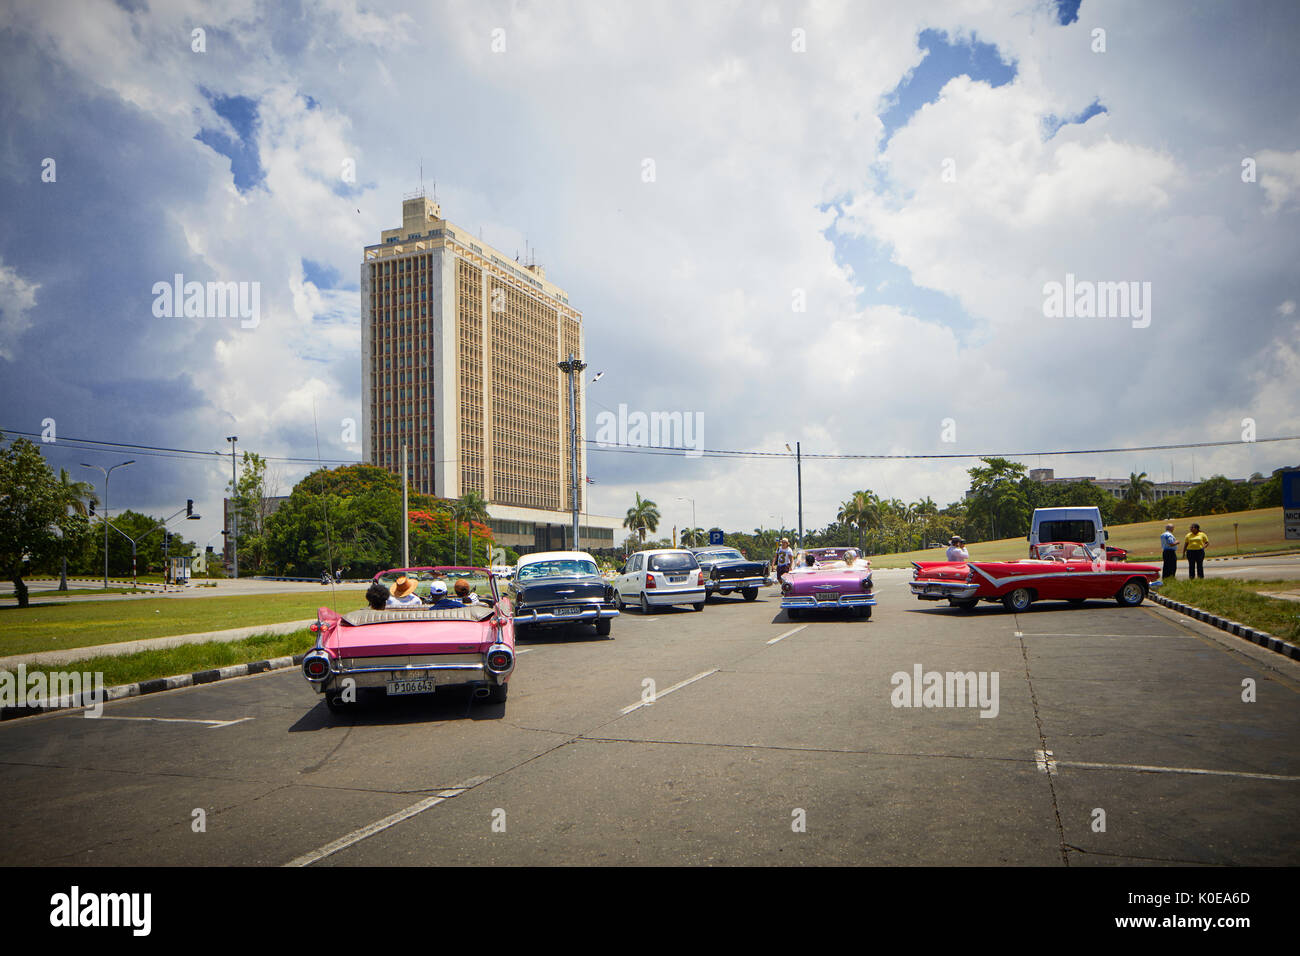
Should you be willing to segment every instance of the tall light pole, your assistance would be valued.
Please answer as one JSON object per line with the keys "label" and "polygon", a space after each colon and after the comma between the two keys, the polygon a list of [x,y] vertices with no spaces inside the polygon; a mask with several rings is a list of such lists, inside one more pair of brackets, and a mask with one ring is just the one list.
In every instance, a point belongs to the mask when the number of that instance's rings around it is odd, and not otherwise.
{"label": "tall light pole", "polygon": [[[796,455],[797,469],[798,505],[798,539],[799,547],[802,548],[803,525],[802,504],[801,458],[800,442],[796,442],[796,446],[793,450]],[[786,444],[787,451],[791,451],[789,444]]]}
{"label": "tall light pole", "polygon": [[109,494],[109,477],[115,468],[134,464],[135,460],[129,460],[110,467],[107,471],[101,466],[82,463],[82,466],[101,471],[105,476],[104,515],[105,526],[104,539],[105,560],[104,583],[104,590],[108,589],[108,565],[109,561],[108,550],[108,544]]}
{"label": "tall light pole", "polygon": [[687,496],[677,496],[675,500],[686,500],[691,502],[692,506],[692,516],[691,531],[694,532],[696,525],[695,499]]}
{"label": "tall light pole", "polygon": [[232,467],[231,518],[231,533],[230,538],[233,560],[233,578],[238,579],[238,559],[237,528],[238,522],[237,497],[236,451],[238,436],[229,436],[225,439],[231,443]]}
{"label": "tall light pole", "polygon": [[575,375],[579,374],[587,368],[587,364],[576,358],[573,353],[569,353],[567,361],[557,363],[557,367],[568,376],[569,394],[571,468],[573,532],[571,550],[579,550],[579,524],[580,518],[579,493],[579,467],[578,460]]}

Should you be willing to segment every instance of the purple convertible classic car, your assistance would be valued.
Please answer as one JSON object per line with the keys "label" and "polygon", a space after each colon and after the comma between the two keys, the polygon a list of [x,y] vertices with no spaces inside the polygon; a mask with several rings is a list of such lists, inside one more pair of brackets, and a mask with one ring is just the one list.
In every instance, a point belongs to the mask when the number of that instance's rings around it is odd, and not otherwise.
{"label": "purple convertible classic car", "polygon": [[782,583],[782,606],[790,620],[798,620],[806,611],[814,613],[831,609],[850,609],[864,619],[869,619],[876,603],[869,562],[859,556],[854,548],[829,547],[804,550],[798,555],[791,571],[784,575]]}

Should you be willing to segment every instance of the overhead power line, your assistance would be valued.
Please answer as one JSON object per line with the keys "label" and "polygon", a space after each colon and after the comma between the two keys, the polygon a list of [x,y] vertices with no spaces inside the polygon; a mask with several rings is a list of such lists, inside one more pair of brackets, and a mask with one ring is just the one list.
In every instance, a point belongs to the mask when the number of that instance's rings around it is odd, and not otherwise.
{"label": "overhead power line", "polygon": [[[1178,450],[1298,441],[1300,435],[1257,438],[1250,442],[1230,440],[1103,448],[953,453],[874,454],[870,453],[826,454],[805,452],[800,456],[805,460],[920,460],[1052,457]],[[585,445],[592,452],[681,456],[689,452],[694,456],[711,458],[795,460],[795,452],[713,449],[696,450],[672,446],[648,445],[612,445],[586,438]],[[190,460],[213,460],[226,458],[230,452],[176,448],[84,438],[60,437],[54,444],[73,448],[129,451],[138,454]],[[310,464],[353,465],[364,463],[356,459],[323,459],[312,457],[261,456],[267,461]],[[40,439],[42,434],[14,429],[0,428],[0,434]]]}

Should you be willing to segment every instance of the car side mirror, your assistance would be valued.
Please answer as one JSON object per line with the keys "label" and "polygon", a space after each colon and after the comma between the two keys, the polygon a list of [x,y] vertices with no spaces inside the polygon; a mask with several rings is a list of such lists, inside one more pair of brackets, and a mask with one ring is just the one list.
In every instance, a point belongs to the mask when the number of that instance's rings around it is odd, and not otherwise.
{"label": "car side mirror", "polygon": [[617,570],[617,574],[621,575],[626,573],[626,569],[625,566],[620,566]]}

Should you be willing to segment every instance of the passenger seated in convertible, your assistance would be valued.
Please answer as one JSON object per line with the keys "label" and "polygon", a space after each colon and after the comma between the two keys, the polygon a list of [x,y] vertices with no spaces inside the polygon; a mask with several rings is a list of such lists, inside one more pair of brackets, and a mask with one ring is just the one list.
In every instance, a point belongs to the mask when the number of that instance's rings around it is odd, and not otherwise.
{"label": "passenger seated in convertible", "polygon": [[444,581],[434,579],[430,584],[430,590],[431,608],[436,609],[457,609],[464,608],[465,604],[461,601],[448,598],[447,593],[447,587]]}
{"label": "passenger seated in convertible", "polygon": [[456,598],[462,605],[476,605],[482,602],[477,594],[472,592],[468,580],[462,578],[456,581],[454,587]]}
{"label": "passenger seated in convertible", "polygon": [[366,593],[366,598],[369,608],[373,610],[383,610],[392,594],[384,584],[376,581],[371,584]]}
{"label": "passenger seated in convertible", "polygon": [[423,602],[415,592],[416,582],[403,574],[397,578],[393,585],[392,592],[386,603],[386,608],[419,608],[423,606]]}

